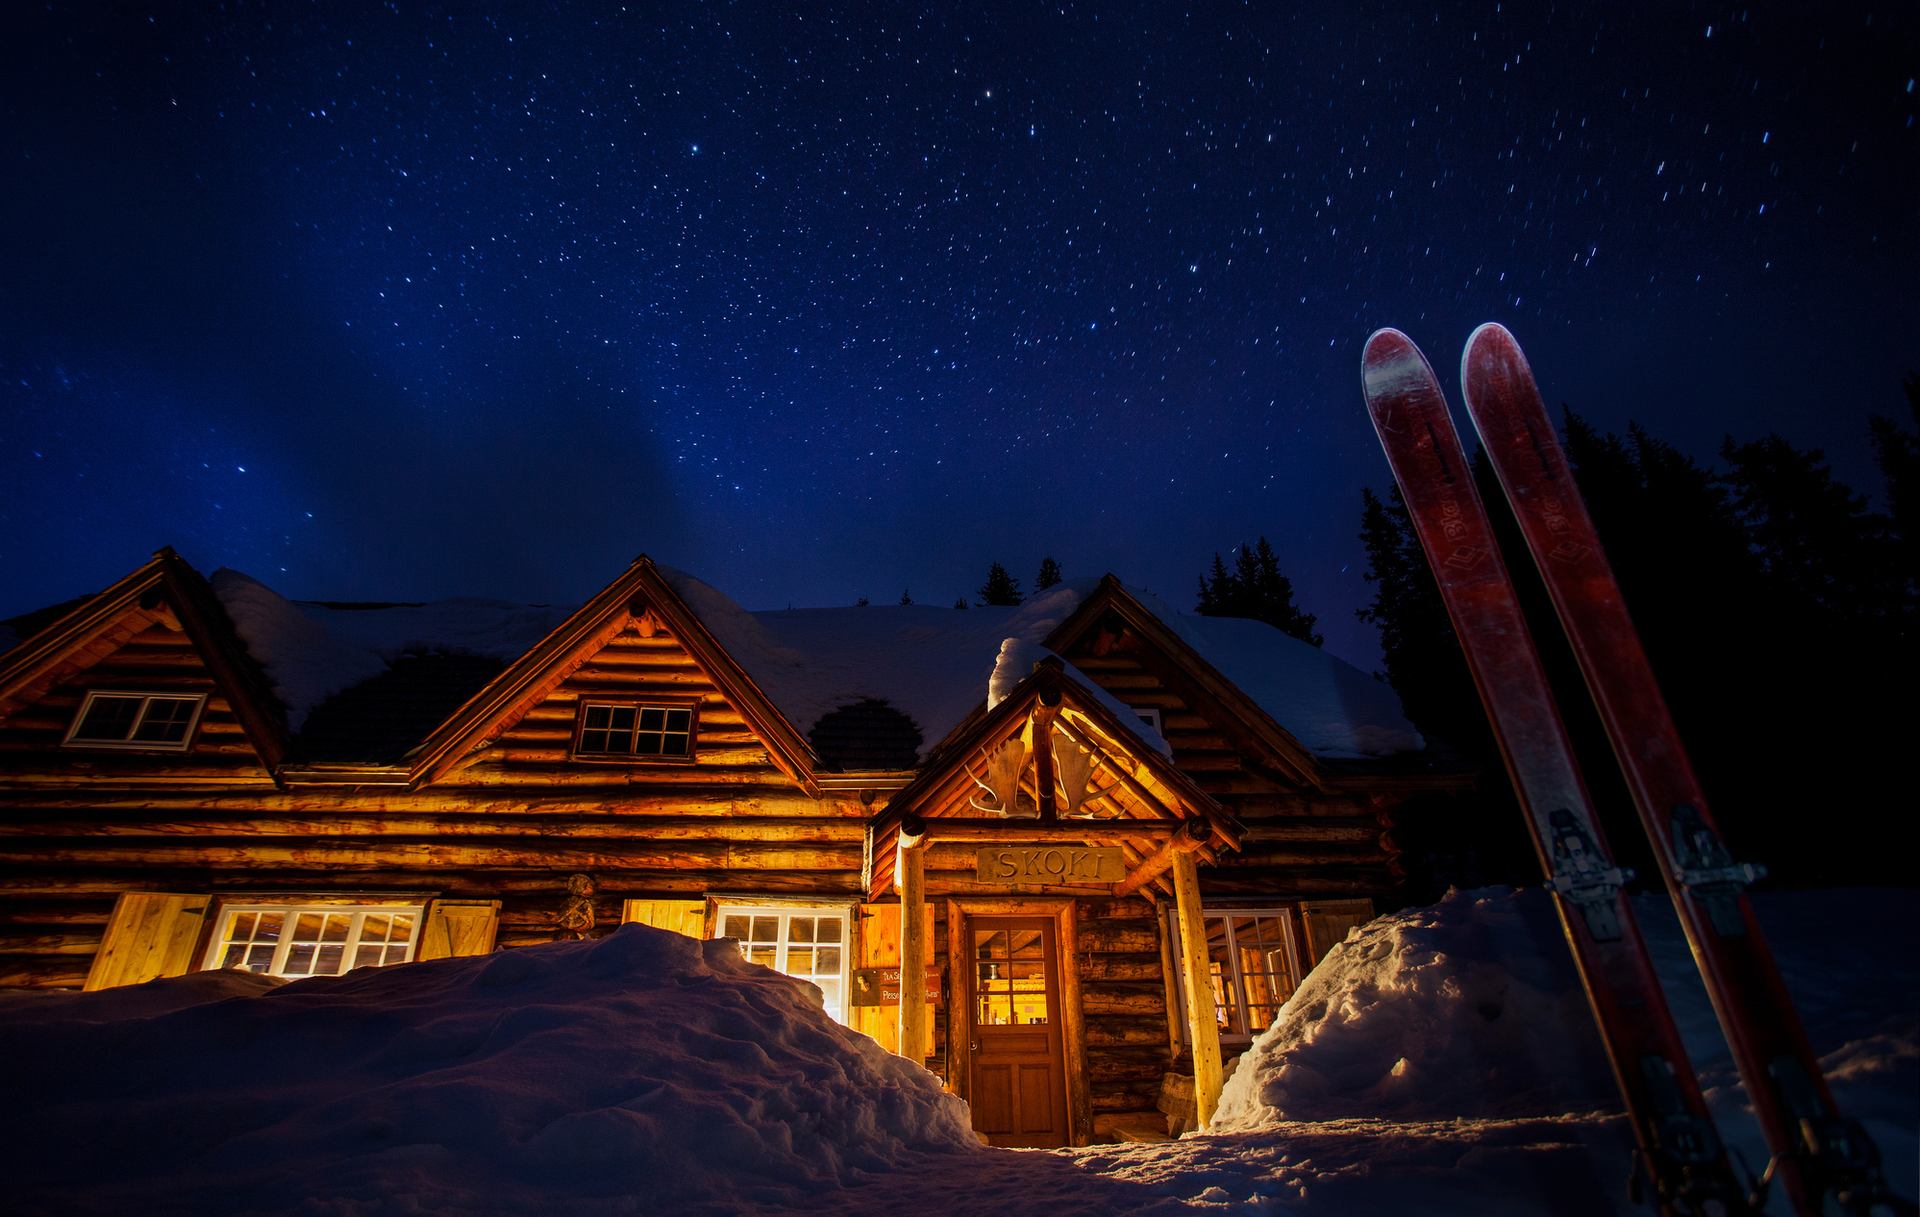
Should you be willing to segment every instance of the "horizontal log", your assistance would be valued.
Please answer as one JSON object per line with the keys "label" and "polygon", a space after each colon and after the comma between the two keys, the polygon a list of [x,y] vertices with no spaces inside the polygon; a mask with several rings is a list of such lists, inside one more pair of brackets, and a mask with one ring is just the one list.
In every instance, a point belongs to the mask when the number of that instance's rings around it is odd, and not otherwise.
{"label": "horizontal log", "polygon": [[1154,922],[1150,920],[1132,921],[1108,920],[1081,923],[1076,934],[1076,950],[1081,953],[1134,954],[1158,953],[1158,938]]}
{"label": "horizontal log", "polygon": [[1076,913],[1081,921],[1150,919],[1155,915],[1151,902],[1138,896],[1125,898],[1081,901],[1076,907]]}
{"label": "horizontal log", "polygon": [[32,838],[114,838],[147,839],[238,837],[282,840],[308,838],[421,839],[503,837],[616,841],[739,841],[859,845],[865,836],[861,822],[839,817],[739,817],[721,814],[686,816],[650,816],[613,813],[592,816],[513,813],[414,815],[344,811],[321,815],[187,815],[179,813],[96,812],[84,817],[8,820],[0,844]]}
{"label": "horizontal log", "polygon": [[1096,952],[1085,952],[1079,957],[1079,970],[1083,981],[1092,982],[1109,981],[1137,981],[1158,980],[1162,974],[1162,961],[1158,953],[1111,954]]}
{"label": "horizontal log", "polygon": [[[527,767],[552,767],[557,770],[572,771],[583,763],[598,765],[630,765],[649,771],[689,768],[687,761],[666,761],[652,762],[638,758],[577,758],[573,755],[570,736],[563,742],[542,746],[527,746],[509,734],[487,748],[483,761]],[[749,747],[702,747],[697,744],[692,765],[700,767],[730,767],[775,772],[766,749],[756,744]]]}
{"label": "horizontal log", "polygon": [[99,898],[54,902],[18,899],[0,902],[0,926],[22,929],[42,927],[68,927],[77,928],[104,927],[111,917],[112,900]]}
{"label": "horizontal log", "polygon": [[1290,899],[1327,895],[1372,895],[1392,890],[1396,883],[1388,867],[1361,870],[1346,868],[1285,872],[1250,870],[1238,873],[1226,870],[1203,870],[1199,876],[1203,899],[1221,896],[1257,896],[1282,901]]}
{"label": "horizontal log", "polygon": [[74,956],[0,956],[0,987],[65,988],[79,989],[84,982],[90,968],[90,959]]}
{"label": "horizontal log", "polygon": [[[51,870],[37,874],[0,873],[0,897],[100,896],[110,899],[125,891],[305,894],[371,891],[402,893],[436,893],[447,898],[486,899],[523,895],[564,896],[569,870],[549,867],[502,867],[479,871],[452,868],[367,870],[348,873],[286,867],[269,870],[162,869],[142,867],[63,874]],[[652,898],[719,893],[752,893],[857,897],[858,874],[841,871],[769,871],[750,874],[714,869],[671,869],[599,875],[604,890],[623,897]]]}
{"label": "horizontal log", "polygon": [[619,695],[644,697],[651,694],[679,697],[715,688],[706,674],[695,667],[680,669],[652,667],[645,668],[609,665],[605,667],[583,666],[567,676],[558,686],[589,697],[610,696],[610,690],[620,690]]}
{"label": "horizontal log", "polygon": [[782,778],[776,784],[760,786],[688,784],[660,794],[625,784],[517,794],[432,787],[416,792],[363,792],[347,787],[298,787],[290,791],[239,792],[199,791],[173,793],[142,791],[0,791],[0,815],[12,818],[39,817],[49,812],[72,811],[86,816],[127,811],[260,814],[295,812],[568,816],[577,814],[782,816],[795,818],[862,819],[867,810],[854,798],[814,800]]}
{"label": "horizontal log", "polygon": [[[202,868],[211,869],[282,867],[344,872],[395,867],[479,869],[534,866],[570,871],[611,871],[692,867],[754,872],[776,870],[847,870],[849,881],[857,881],[861,858],[857,847],[810,846],[742,841],[700,842],[595,842],[590,849],[574,842],[561,849],[539,837],[482,844],[395,841],[381,838],[358,842],[291,844],[276,839],[227,844],[214,840],[129,842],[117,838],[105,843],[24,843],[0,836],[0,869],[20,870],[27,866]],[[758,875],[739,875],[735,882],[750,886]]]}
{"label": "horizontal log", "polygon": [[1164,987],[1160,983],[1132,985],[1122,985],[1110,983],[1082,984],[1082,1015],[1090,1021],[1104,1015],[1115,1015],[1164,1018],[1166,1014]]}
{"label": "horizontal log", "polygon": [[1165,1018],[1105,1016],[1087,1019],[1085,1036],[1089,1050],[1113,1047],[1131,1047],[1158,1048],[1163,1056],[1171,1055],[1169,1032]]}
{"label": "horizontal log", "polygon": [[1098,1121],[1098,1113],[1117,1112],[1130,1112],[1152,1109],[1158,1097],[1159,1083],[1156,1079],[1149,1082],[1138,1080],[1119,1082],[1107,1080],[1089,1084],[1091,1105]]}
{"label": "horizontal log", "polygon": [[119,764],[98,760],[103,754],[89,753],[87,767],[48,769],[8,766],[8,781],[23,785],[107,792],[147,792],[156,787],[247,787],[268,790],[276,789],[272,777],[256,764],[234,764],[218,768],[189,762],[184,758],[170,758],[144,769],[125,763],[125,758],[116,758]]}
{"label": "horizontal log", "polygon": [[80,955],[89,957],[97,952],[104,936],[104,925],[99,931],[58,934],[0,934],[0,955]]}
{"label": "horizontal log", "polygon": [[704,761],[697,764],[635,765],[627,769],[610,765],[579,765],[569,762],[564,765],[526,765],[503,763],[483,749],[466,767],[455,770],[436,783],[436,788],[529,786],[569,788],[605,786],[621,784],[666,787],[682,782],[690,785],[713,784],[765,785],[780,777],[780,771],[762,760],[759,764],[731,768]]}
{"label": "horizontal log", "polygon": [[1138,1081],[1146,1084],[1155,1081],[1167,1070],[1167,1047],[1163,1045],[1157,1048],[1106,1048],[1097,1052],[1089,1050],[1087,1073],[1090,1084],[1105,1081]]}

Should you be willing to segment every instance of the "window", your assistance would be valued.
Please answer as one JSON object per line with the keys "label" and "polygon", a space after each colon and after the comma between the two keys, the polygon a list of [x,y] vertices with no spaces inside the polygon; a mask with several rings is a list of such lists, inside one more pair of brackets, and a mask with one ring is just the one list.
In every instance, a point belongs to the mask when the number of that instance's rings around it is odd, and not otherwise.
{"label": "window", "polygon": [[412,958],[424,907],[417,905],[327,905],[246,904],[222,906],[215,936],[204,965],[206,969],[237,968],[256,973],[292,978],[341,974],[354,968],[397,964]]}
{"label": "window", "polygon": [[1155,707],[1128,707],[1136,716],[1157,733],[1162,733],[1162,721],[1160,708]]}
{"label": "window", "polygon": [[722,905],[718,912],[716,937],[737,939],[744,958],[818,986],[822,994],[825,1011],[837,1021],[846,1022],[845,1004],[848,921],[846,910],[751,908]]}
{"label": "window", "polygon": [[582,705],[575,748],[576,755],[595,758],[692,759],[695,707],[690,705],[587,702]]}
{"label": "window", "polygon": [[185,751],[205,701],[205,695],[92,692],[87,696],[63,742],[72,746]]}
{"label": "window", "polygon": [[[1281,1006],[1299,984],[1301,970],[1292,910],[1284,909],[1208,911],[1204,915],[1215,1015],[1223,1043],[1246,1043],[1271,1025]],[[1177,942],[1178,924],[1174,919],[1169,928]],[[1184,984],[1183,977],[1176,975],[1176,984]]]}

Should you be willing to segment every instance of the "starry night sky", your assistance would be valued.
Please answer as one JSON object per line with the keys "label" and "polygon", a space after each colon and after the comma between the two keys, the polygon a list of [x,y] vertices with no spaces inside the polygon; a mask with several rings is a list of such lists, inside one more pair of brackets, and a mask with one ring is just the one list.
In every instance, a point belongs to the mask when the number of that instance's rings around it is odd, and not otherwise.
{"label": "starry night sky", "polygon": [[1453,387],[1460,344],[1478,321],[1504,320],[1527,347],[1546,394],[1615,429],[1633,417],[1697,454],[1770,430],[1829,451],[1843,477],[1877,493],[1864,419],[1900,410],[1899,378],[1920,363],[1916,19],[1911,5],[1465,4],[1399,9],[1353,5],[417,5],[5,6],[0,48],[0,616],[98,588],[170,543],[204,570],[233,565],[296,597],[414,599],[466,594],[569,603],[587,596],[640,551],[697,573],[751,607],[970,598],[995,558],[1027,583],[1047,552],[1073,577],[1113,570],[1185,604],[1210,554],[1265,533],[1338,652],[1372,663],[1358,532],[1359,487],[1389,480],[1359,400],[1358,352],[1375,326],[1408,329]]}

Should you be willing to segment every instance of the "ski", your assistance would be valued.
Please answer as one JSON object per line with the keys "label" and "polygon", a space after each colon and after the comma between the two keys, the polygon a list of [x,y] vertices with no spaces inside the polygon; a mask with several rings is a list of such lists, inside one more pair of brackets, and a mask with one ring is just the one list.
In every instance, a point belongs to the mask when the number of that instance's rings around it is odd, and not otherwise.
{"label": "ski", "polygon": [[1405,334],[1386,328],[1370,336],[1363,355],[1363,386],[1367,407],[1443,597],[1523,809],[1632,1125],[1640,1164],[1666,1217],[1713,1217],[1753,1211],[1717,1134],[1623,889],[1631,876],[1616,865],[1607,846],[1478,494],[1445,399],[1426,359]]}
{"label": "ski", "polygon": [[1840,1115],[1744,891],[1763,871],[1731,860],[1640,642],[1524,355],[1505,327],[1487,323],[1473,333],[1462,356],[1462,382],[1466,405],[1546,586],[1611,741],[1772,1156],[1760,1186],[1777,1179],[1797,1212],[1913,1213],[1913,1206],[1893,1196],[1881,1175],[1877,1150],[1861,1125]]}

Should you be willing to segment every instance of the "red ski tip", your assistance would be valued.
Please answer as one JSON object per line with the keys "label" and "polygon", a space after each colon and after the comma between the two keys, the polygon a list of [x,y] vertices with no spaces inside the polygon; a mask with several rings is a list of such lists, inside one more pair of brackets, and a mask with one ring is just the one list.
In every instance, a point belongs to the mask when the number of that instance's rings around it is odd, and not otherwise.
{"label": "red ski tip", "polygon": [[1364,345],[1362,365],[1363,393],[1371,408],[1395,396],[1424,391],[1438,392],[1437,383],[1428,360],[1409,336],[1395,329],[1383,328],[1373,333]]}
{"label": "red ski tip", "polygon": [[[1515,337],[1507,328],[1496,322],[1488,322],[1477,327],[1470,336],[1463,350],[1460,370],[1463,389],[1471,384],[1502,382],[1509,384],[1531,384],[1533,380],[1530,366]],[[1473,373],[1476,367],[1481,370],[1477,379]]]}

